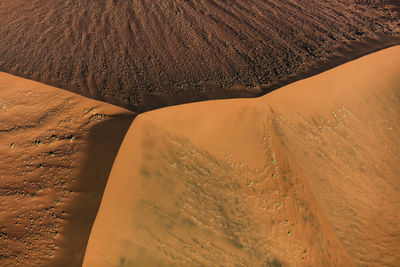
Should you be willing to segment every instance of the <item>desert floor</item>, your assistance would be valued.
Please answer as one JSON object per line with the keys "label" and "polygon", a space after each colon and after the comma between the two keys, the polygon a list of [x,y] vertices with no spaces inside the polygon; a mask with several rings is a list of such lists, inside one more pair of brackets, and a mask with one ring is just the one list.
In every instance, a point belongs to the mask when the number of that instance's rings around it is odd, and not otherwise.
{"label": "desert floor", "polygon": [[76,92],[139,112],[170,105],[217,98],[258,96],[296,80],[310,76],[323,70],[400,42],[399,13],[393,4],[399,1],[363,0],[324,0],[283,1],[239,0],[232,1],[216,0],[158,0],[148,1],[138,0],[126,1],[104,0],[91,1],[61,0],[1,0],[0,8],[0,70]]}

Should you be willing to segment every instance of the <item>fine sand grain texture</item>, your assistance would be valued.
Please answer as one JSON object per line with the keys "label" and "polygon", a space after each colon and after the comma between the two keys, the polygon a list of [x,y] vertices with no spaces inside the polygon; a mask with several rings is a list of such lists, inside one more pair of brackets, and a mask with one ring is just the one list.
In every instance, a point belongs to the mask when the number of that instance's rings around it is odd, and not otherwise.
{"label": "fine sand grain texture", "polygon": [[395,47],[360,59],[318,76],[286,87],[281,91],[268,95],[270,109],[273,113],[272,126],[279,137],[279,142],[284,145],[296,161],[321,208],[344,246],[358,266],[399,266],[400,260],[400,47]]}
{"label": "fine sand grain texture", "polygon": [[362,58],[311,78],[297,82],[258,99],[246,99],[211,101],[184,105],[153,111],[139,115],[127,133],[112,169],[98,214],[90,236],[83,266],[296,266],[397,266],[400,261],[400,119],[400,47],[394,47]]}
{"label": "fine sand grain texture", "polygon": [[121,108],[82,97],[69,92],[27,80],[0,72],[0,266],[81,266],[84,252],[89,235],[113,161],[123,137],[133,118],[133,114]]}
{"label": "fine sand grain texture", "polygon": [[400,43],[399,14],[390,0],[305,0],[301,1],[285,0],[230,0],[133,0],[127,1],[105,0],[0,0],[0,70],[74,91],[139,111],[175,104],[207,99],[246,96],[257,96],[281,85],[327,68],[381,48]]}

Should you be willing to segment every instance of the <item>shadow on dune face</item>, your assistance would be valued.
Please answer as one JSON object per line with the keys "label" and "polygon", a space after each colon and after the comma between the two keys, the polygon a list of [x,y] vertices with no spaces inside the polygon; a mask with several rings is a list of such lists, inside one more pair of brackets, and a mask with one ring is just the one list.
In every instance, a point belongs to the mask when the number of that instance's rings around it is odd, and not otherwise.
{"label": "shadow on dune face", "polygon": [[89,144],[88,148],[86,161],[82,164],[83,167],[78,177],[74,190],[78,195],[67,210],[70,211],[65,218],[68,222],[63,230],[61,234],[62,238],[56,241],[58,247],[58,251],[54,259],[50,261],[48,266],[81,266],[87,243],[93,223],[95,219],[102,197],[113,163],[126,132],[133,120],[135,116],[123,115],[118,115],[95,125],[90,129],[90,133],[88,139]]}

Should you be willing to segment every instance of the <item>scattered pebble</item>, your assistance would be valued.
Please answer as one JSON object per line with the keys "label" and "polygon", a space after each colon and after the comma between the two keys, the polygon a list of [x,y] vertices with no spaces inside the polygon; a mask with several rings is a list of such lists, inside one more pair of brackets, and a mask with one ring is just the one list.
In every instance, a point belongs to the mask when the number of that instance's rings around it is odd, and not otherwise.
{"label": "scattered pebble", "polygon": [[39,140],[35,140],[34,143],[35,144],[38,146],[39,146],[43,143]]}
{"label": "scattered pebble", "polygon": [[71,142],[74,140],[74,135],[71,134],[71,135],[66,138]]}

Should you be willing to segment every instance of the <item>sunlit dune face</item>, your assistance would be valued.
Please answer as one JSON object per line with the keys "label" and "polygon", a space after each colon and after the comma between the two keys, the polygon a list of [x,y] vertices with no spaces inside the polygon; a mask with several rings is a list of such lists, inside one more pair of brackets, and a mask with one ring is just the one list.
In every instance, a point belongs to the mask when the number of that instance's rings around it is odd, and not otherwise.
{"label": "sunlit dune face", "polygon": [[254,266],[395,266],[400,259],[400,226],[399,170],[400,98],[400,47],[395,47],[374,54],[280,89],[259,99],[245,99],[204,102],[173,107],[141,114],[134,122],[126,136],[113,166],[100,209],[93,227],[85,255],[84,266],[197,266],[201,265]]}

